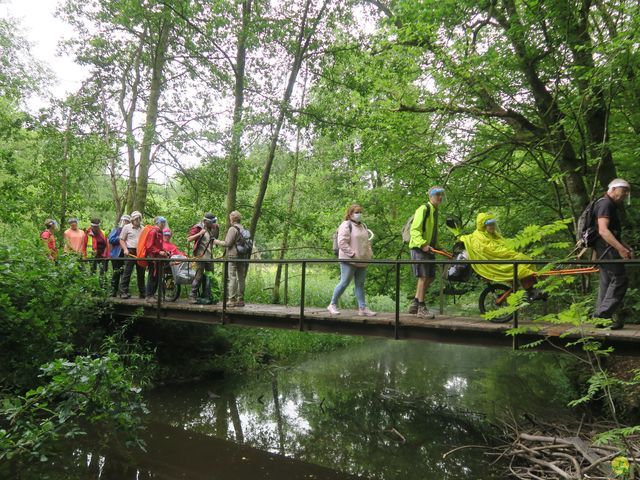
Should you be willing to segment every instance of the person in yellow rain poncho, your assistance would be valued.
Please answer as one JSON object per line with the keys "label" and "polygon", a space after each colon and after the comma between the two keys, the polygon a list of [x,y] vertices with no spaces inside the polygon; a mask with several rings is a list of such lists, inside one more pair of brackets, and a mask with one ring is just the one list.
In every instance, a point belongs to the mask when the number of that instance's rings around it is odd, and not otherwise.
{"label": "person in yellow rain poncho", "polygon": [[[479,213],[476,220],[476,229],[473,233],[458,237],[464,243],[469,260],[529,260],[527,256],[508,247],[503,236],[497,230],[497,221],[491,213]],[[513,266],[505,264],[473,264],[472,268],[478,275],[495,282],[511,282],[513,278]],[[535,271],[531,265],[522,264],[518,265],[518,276],[523,288],[527,290],[530,300],[546,299],[546,294],[532,287],[537,282]]]}

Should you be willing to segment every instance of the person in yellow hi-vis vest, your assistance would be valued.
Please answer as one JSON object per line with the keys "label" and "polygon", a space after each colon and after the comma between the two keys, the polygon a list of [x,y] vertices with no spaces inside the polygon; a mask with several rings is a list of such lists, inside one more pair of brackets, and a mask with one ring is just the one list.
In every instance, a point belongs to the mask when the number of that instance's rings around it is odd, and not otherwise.
{"label": "person in yellow hi-vis vest", "polygon": [[[444,198],[444,191],[442,187],[435,186],[430,188],[428,194],[429,200],[425,205],[421,205],[416,211],[411,225],[409,247],[412,260],[422,261],[435,259],[433,249],[438,246],[438,209]],[[419,317],[431,319],[435,318],[434,313],[429,310],[425,303],[425,294],[427,289],[432,283],[435,277],[435,264],[412,264],[412,270],[417,279],[416,294],[409,307],[409,313],[415,314]]]}

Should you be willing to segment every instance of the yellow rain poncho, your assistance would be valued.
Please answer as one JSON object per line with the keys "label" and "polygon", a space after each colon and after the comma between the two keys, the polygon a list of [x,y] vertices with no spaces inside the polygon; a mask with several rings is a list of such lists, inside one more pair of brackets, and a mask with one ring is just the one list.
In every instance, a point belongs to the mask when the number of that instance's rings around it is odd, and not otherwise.
{"label": "yellow rain poncho", "polygon": [[[491,234],[487,232],[485,222],[490,219],[494,219],[493,214],[483,213],[479,213],[476,222],[476,229],[472,234],[460,236],[460,240],[464,243],[466,249],[470,260],[527,260],[530,258],[525,255],[508,248],[505,244],[504,238],[498,233]],[[513,280],[513,265],[489,264],[473,264],[472,267],[477,274],[492,281],[499,282],[507,282]],[[522,264],[518,266],[518,278],[522,279],[536,274],[531,265],[524,265]]]}

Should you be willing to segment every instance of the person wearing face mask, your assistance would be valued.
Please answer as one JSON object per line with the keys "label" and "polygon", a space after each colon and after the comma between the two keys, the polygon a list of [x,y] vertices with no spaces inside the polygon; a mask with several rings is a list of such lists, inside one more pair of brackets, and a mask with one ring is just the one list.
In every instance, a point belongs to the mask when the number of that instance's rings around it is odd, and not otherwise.
{"label": "person wearing face mask", "polygon": [[[351,205],[346,212],[344,220],[339,227],[337,235],[338,249],[338,258],[346,260],[369,259],[373,257],[369,232],[366,226],[362,221],[362,208],[358,205]],[[366,306],[364,288],[367,264],[352,262],[340,262],[341,278],[333,293],[330,304],[327,308],[330,314],[335,315],[340,314],[337,306],[340,298],[349,284],[353,279],[355,284],[355,295],[359,306],[358,315],[363,316],[373,316],[377,315]]]}
{"label": "person wearing face mask", "polygon": [[[630,184],[626,180],[618,178],[609,183],[607,192],[594,205],[594,216],[597,225],[598,237],[595,243],[595,254],[597,259],[634,259],[634,253],[630,246],[622,240],[622,227],[619,214],[619,209],[630,196]],[[613,319],[615,314],[623,302],[629,283],[624,264],[599,264],[600,274],[599,292],[593,317],[608,319]],[[612,325],[611,329],[621,329],[624,324],[623,320],[616,315],[616,319]]]}

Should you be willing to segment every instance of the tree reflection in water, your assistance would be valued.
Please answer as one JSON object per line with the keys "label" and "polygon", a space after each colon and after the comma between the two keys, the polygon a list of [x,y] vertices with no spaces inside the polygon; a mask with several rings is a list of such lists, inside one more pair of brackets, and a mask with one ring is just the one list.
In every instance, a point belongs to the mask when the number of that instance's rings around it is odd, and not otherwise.
{"label": "tree reflection in water", "polygon": [[567,358],[543,354],[531,356],[517,355],[507,350],[407,342],[367,341],[363,346],[317,356],[295,367],[274,369],[257,377],[213,384],[166,389],[155,393],[150,400],[154,420],[203,434],[246,443],[261,449],[375,479],[408,479],[501,478],[501,469],[492,466],[480,450],[461,450],[443,460],[443,454],[460,445],[485,444],[492,433],[488,422],[508,410],[531,412],[546,416],[567,414],[563,407],[571,396],[571,386],[565,375]]}
{"label": "tree reflection in water", "polygon": [[145,437],[147,453],[117,445],[95,446],[88,437],[81,445],[73,445],[65,460],[18,473],[15,478],[116,480],[153,479],[254,479],[263,478],[310,479],[343,479],[359,477],[383,480],[504,478],[502,466],[493,465],[480,449],[463,449],[443,458],[443,454],[460,445],[485,444],[491,441],[491,421],[509,411],[534,413],[548,418],[568,413],[562,408],[575,393],[567,376],[571,358],[546,354],[522,355],[503,349],[442,345],[424,342],[367,341],[361,346],[315,356],[302,363],[221,382],[169,386],[147,395],[151,414]]}

